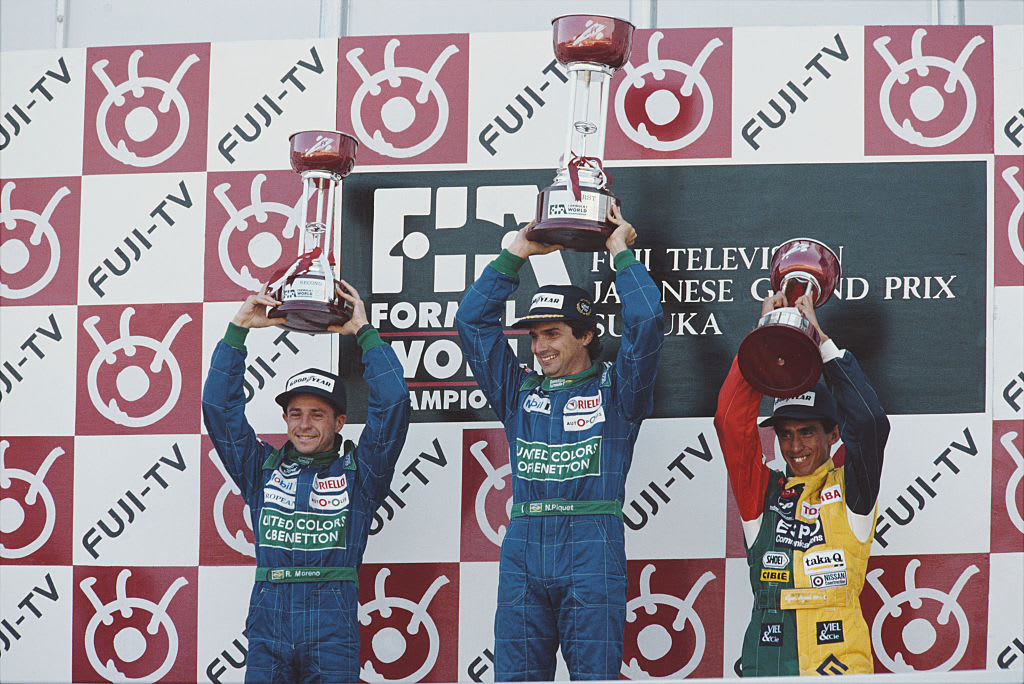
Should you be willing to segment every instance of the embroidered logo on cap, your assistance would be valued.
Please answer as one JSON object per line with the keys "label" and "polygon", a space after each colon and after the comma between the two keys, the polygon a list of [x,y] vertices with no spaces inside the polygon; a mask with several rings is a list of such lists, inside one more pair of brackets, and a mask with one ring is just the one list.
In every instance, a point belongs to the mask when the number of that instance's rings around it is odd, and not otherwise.
{"label": "embroidered logo on cap", "polygon": [[776,399],[774,403],[774,409],[776,410],[783,406],[796,405],[813,407],[815,402],[815,391],[810,391],[800,396],[786,399]]}

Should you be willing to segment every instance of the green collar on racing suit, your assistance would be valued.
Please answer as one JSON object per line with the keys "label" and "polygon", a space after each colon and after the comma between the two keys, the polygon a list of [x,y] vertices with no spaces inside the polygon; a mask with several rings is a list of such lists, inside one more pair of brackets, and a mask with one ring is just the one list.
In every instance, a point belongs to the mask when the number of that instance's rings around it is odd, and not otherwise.
{"label": "green collar on racing suit", "polygon": [[[336,433],[334,445],[330,450],[314,454],[303,454],[296,451],[289,441],[283,447],[272,452],[263,464],[263,469],[272,469],[278,466],[285,456],[291,461],[301,466],[313,465],[318,466],[328,464],[339,458],[343,441],[340,435]],[[354,445],[349,440],[345,445],[344,463],[343,468],[347,470],[356,470],[357,466],[351,452]]]}
{"label": "green collar on racing suit", "polygon": [[[604,369],[604,364],[595,361],[589,368],[575,374],[554,378],[549,378],[536,373],[531,373],[522,383],[520,390],[531,390],[539,386],[546,391],[565,389],[578,385],[599,375]],[[602,386],[606,382],[602,380]]]}

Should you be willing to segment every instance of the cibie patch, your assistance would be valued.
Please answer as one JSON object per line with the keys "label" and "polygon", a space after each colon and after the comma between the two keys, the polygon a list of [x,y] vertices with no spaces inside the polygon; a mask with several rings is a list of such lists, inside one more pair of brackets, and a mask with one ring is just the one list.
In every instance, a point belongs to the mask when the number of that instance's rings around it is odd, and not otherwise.
{"label": "cibie patch", "polygon": [[762,568],[760,572],[759,578],[761,582],[789,582],[790,572],[786,570],[768,569]]}
{"label": "cibie patch", "polygon": [[335,383],[334,379],[318,373],[312,372],[297,375],[289,378],[286,384],[285,391],[290,391],[297,387],[304,387],[313,386],[321,388],[330,393],[334,391]]}
{"label": "cibie patch", "polygon": [[536,308],[552,308],[559,309],[563,306],[564,296],[560,294],[542,293],[536,293],[532,299],[530,307],[531,311]]}
{"label": "cibie patch", "polygon": [[563,429],[568,432],[585,430],[590,428],[605,421],[605,415],[602,408],[598,408],[595,412],[587,414],[572,414],[563,416]]}

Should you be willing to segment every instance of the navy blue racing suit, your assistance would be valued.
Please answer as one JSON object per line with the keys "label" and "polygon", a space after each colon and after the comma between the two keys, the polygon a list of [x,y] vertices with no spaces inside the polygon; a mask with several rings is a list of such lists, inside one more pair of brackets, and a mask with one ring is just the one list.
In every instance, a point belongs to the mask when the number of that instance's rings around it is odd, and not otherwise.
{"label": "navy blue racing suit", "polygon": [[621,508],[634,445],[642,420],[654,411],[653,387],[663,338],[663,315],[658,288],[640,263],[627,250],[615,255],[616,289],[621,300],[623,325],[620,349],[614,363],[594,363],[591,368],[571,376],[550,379],[520,366],[505,337],[500,320],[508,298],[518,285],[517,271],[525,261],[505,250],[465,293],[455,319],[461,343],[475,378],[505,428],[513,476],[513,513],[501,546],[494,654],[495,681],[537,681],[553,679],[559,644],[572,679],[617,679],[621,668],[627,581]]}
{"label": "navy blue racing suit", "polygon": [[246,682],[356,682],[359,678],[358,592],[356,579],[374,512],[388,491],[396,462],[406,437],[410,414],[408,391],[397,356],[371,327],[359,334],[369,394],[368,419],[355,448],[340,454],[341,435],[335,437],[334,457],[325,462],[302,465],[291,458],[290,443],[278,449],[258,438],[246,419],[243,386],[246,329],[230,324],[227,334],[215,347],[202,398],[204,422],[219,456],[249,508],[256,539],[256,577],[245,627],[248,643]]}

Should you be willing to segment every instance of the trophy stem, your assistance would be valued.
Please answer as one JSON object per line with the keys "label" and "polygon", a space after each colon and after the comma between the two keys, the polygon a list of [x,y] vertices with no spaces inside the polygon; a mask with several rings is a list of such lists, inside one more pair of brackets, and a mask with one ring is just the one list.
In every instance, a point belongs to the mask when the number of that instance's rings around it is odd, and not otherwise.
{"label": "trophy stem", "polygon": [[[571,101],[567,115],[567,127],[570,133],[566,138],[565,146],[560,166],[560,168],[565,168],[568,164],[572,157],[573,139],[574,139],[575,109]],[[571,93],[576,94],[578,87],[579,75],[579,71],[570,68],[568,73],[570,81],[569,84]]]}

